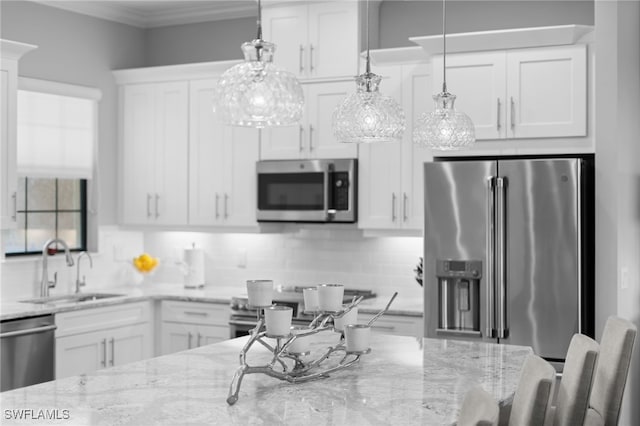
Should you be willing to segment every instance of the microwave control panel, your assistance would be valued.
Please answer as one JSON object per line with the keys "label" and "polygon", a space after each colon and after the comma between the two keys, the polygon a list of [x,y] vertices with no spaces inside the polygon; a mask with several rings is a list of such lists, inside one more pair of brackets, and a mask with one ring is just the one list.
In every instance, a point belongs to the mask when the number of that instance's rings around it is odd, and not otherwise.
{"label": "microwave control panel", "polygon": [[333,172],[333,208],[336,210],[349,210],[349,176],[348,172]]}

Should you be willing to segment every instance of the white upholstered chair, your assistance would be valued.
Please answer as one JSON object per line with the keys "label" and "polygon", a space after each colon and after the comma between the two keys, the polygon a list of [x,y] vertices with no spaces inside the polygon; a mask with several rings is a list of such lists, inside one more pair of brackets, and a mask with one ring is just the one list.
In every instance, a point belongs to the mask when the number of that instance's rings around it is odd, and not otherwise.
{"label": "white upholstered chair", "polygon": [[549,409],[555,384],[555,370],[552,365],[537,355],[529,355],[526,360],[522,370],[517,389],[514,396],[509,421],[509,425],[514,426],[520,426],[524,425],[533,426],[543,426]]}
{"label": "white upholstered chair", "polygon": [[625,387],[635,339],[637,332],[636,326],[629,321],[616,317],[609,317],[605,325],[600,343],[600,352],[593,381],[589,402],[589,407],[585,424],[613,426],[618,424],[620,408]]}
{"label": "white upholstered chair", "polygon": [[589,397],[600,345],[589,337],[579,334],[575,334],[570,343],[567,353],[562,377],[559,386],[554,407],[550,410],[548,423],[554,426],[570,426],[581,425],[585,422],[585,418],[589,403]]}
{"label": "white upholstered chair", "polygon": [[471,389],[465,396],[457,424],[457,426],[497,426],[499,418],[499,407],[497,401],[488,393],[478,386]]}

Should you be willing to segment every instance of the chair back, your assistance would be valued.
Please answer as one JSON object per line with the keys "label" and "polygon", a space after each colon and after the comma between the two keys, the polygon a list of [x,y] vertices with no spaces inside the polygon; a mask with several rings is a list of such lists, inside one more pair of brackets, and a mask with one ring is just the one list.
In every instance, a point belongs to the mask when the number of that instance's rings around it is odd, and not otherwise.
{"label": "chair back", "polygon": [[466,393],[457,424],[457,426],[494,426],[498,425],[499,415],[499,407],[497,402],[493,396],[478,386],[473,388]]}
{"label": "chair back", "polygon": [[526,425],[531,426],[543,426],[552,397],[555,383],[555,370],[552,365],[537,355],[529,355],[525,361],[514,397],[509,420],[509,425],[518,426]]}
{"label": "chair back", "polygon": [[589,402],[589,406],[599,414],[604,421],[604,425],[617,425],[633,349],[634,342],[637,332],[636,326],[628,320],[616,317],[609,317],[604,328],[600,344],[600,350]]}
{"label": "chair back", "polygon": [[579,334],[574,334],[568,349],[562,377],[559,386],[557,394],[553,422],[553,426],[565,426],[580,425],[584,423],[589,401],[589,397],[599,351],[599,346],[597,342],[589,337]]}

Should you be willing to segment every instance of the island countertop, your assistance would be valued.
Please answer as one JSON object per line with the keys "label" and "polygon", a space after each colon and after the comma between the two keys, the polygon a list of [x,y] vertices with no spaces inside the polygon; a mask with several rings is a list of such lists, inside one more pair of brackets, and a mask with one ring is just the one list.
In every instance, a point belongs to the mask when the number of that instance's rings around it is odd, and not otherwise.
{"label": "island countertop", "polygon": [[[285,382],[260,374],[246,375],[242,383],[238,402],[230,407],[226,401],[233,374],[239,365],[238,356],[247,336],[161,357],[0,393],[3,424],[42,424],[43,416],[49,416],[46,424],[119,425],[178,424],[264,425],[283,424],[368,425],[441,425],[455,422],[465,393],[478,384],[494,396],[502,407],[511,403],[525,357],[533,351],[528,347],[486,343],[380,335],[372,334],[371,339],[371,353],[364,355],[357,364],[332,374],[327,378],[296,384]],[[253,345],[247,358],[251,365],[265,365],[270,358],[270,353],[260,345]],[[321,333],[313,346],[312,354],[336,342],[338,333]]]}

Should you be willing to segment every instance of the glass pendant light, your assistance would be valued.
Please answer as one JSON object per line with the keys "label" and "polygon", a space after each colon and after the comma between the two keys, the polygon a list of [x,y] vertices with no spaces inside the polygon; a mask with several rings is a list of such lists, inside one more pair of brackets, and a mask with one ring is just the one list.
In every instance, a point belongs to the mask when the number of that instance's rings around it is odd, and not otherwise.
{"label": "glass pendant light", "polygon": [[366,69],[365,73],[355,77],[357,88],[356,92],[348,96],[335,109],[333,115],[333,125],[334,135],[338,141],[348,143],[397,141],[401,139],[405,128],[405,117],[400,105],[392,98],[382,95],[379,91],[379,85],[382,77],[371,72],[370,65],[369,40],[369,1],[367,0],[367,42]]}
{"label": "glass pendant light", "polygon": [[303,91],[297,78],[291,73],[279,68],[272,63],[275,44],[262,40],[261,11],[261,2],[258,0],[257,39],[243,43],[244,62],[236,65],[225,71],[220,78],[218,83],[215,104],[215,109],[221,121],[229,125],[261,128],[273,126],[284,126],[297,124],[302,118],[304,103]]}
{"label": "glass pendant light", "polygon": [[417,120],[417,124],[413,132],[414,143],[439,150],[454,150],[468,147],[475,142],[475,128],[473,122],[465,113],[458,111],[454,108],[455,96],[447,91],[446,80],[446,13],[445,0],[443,0],[443,80],[442,93],[433,96],[436,106],[435,110],[429,113],[423,113]]}

